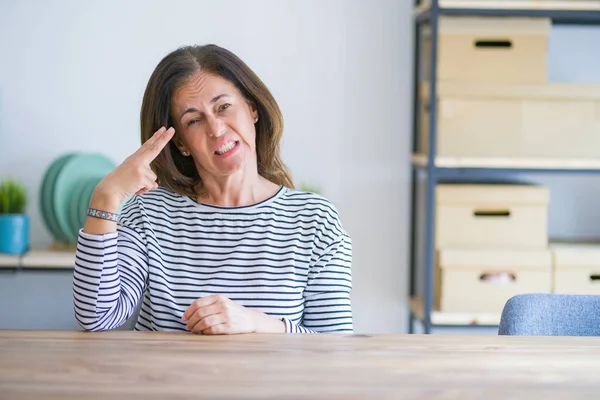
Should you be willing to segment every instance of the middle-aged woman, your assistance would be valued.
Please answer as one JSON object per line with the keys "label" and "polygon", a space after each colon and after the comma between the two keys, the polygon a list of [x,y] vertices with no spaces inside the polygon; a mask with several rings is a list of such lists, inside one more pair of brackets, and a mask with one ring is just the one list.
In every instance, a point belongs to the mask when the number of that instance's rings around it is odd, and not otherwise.
{"label": "middle-aged woman", "polygon": [[75,314],[80,325],[87,330],[106,330],[121,326],[140,305],[135,330],[187,331],[206,334],[228,334],[262,332],[285,333],[352,332],[353,326],[350,297],[352,246],[333,205],[322,196],[296,190],[280,156],[283,119],[277,103],[265,85],[243,61],[226,49],[214,45],[182,47],[170,53],[158,64],[147,85],[141,111],[141,147],[101,181],[93,193],[85,225],[79,234],[73,283]]}

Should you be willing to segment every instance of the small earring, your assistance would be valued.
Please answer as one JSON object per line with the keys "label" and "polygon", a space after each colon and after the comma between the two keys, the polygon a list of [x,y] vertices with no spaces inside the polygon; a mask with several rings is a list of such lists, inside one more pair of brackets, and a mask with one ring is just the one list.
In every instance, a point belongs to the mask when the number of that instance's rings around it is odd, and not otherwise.
{"label": "small earring", "polygon": [[191,154],[187,151],[182,151],[182,155],[187,157],[188,156]]}
{"label": "small earring", "polygon": [[255,125],[258,121],[259,119],[257,116],[254,120]]}

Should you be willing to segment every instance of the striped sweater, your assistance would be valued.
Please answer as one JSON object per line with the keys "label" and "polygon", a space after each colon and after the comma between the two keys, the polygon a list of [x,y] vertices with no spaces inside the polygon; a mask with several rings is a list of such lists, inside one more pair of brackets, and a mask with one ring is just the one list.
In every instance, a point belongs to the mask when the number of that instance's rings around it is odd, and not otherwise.
{"label": "striped sweater", "polygon": [[140,307],[135,330],[184,331],[186,324],[180,320],[186,308],[196,299],[213,294],[221,294],[246,307],[260,311],[284,321],[287,333],[352,332],[353,324],[350,295],[352,285],[351,272],[352,248],[350,236],[344,231],[335,207],[322,196],[282,187],[274,196],[258,204],[241,207],[222,207],[196,203],[190,198],[173,193],[161,187],[143,195],[131,197],[123,206],[116,232],[100,235],[79,232],[73,282],[75,317],[83,329],[92,331],[112,329],[121,325]]}

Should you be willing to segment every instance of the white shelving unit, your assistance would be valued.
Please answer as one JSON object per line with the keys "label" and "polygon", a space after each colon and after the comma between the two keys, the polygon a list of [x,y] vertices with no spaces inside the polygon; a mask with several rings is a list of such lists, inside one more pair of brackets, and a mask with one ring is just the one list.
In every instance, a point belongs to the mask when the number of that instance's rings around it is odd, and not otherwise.
{"label": "white shelving unit", "polygon": [[20,256],[0,254],[0,268],[9,269],[63,269],[68,270],[73,269],[75,260],[75,252],[68,250],[63,251],[50,249],[39,248],[35,248]]}
{"label": "white shelving unit", "polygon": [[[573,159],[548,159],[526,158],[483,158],[459,157],[437,156],[435,159],[435,166],[439,168],[478,168],[483,169],[487,168],[494,169],[531,169],[542,170],[546,169],[551,170],[557,169],[566,170],[600,170],[600,160]],[[412,165],[424,167],[427,165],[427,154],[414,154],[412,157]]]}
{"label": "white shelving unit", "polygon": [[[508,157],[450,157],[437,155],[438,119],[437,101],[428,103],[427,130],[427,146],[422,145],[420,128],[422,116],[421,98],[437,99],[443,82],[438,82],[438,55],[440,18],[451,16],[470,17],[538,17],[551,19],[553,24],[600,25],[600,0],[418,0],[414,10],[415,48],[413,115],[412,184],[411,209],[412,213],[411,228],[410,304],[409,331],[413,333],[414,325],[420,325],[425,333],[431,333],[432,328],[445,327],[496,326],[500,319],[500,314],[458,313],[439,312],[434,306],[434,273],[436,250],[434,244],[435,222],[435,189],[438,182],[459,180],[476,182],[491,179],[498,181],[520,174],[596,174],[600,174],[600,159],[552,159]],[[421,95],[421,82],[429,82],[426,96]],[[432,39],[424,44],[425,38],[424,32]],[[427,60],[428,68],[422,68],[423,60]]]}
{"label": "white shelving unit", "polygon": [[[438,0],[439,7],[447,9],[462,9],[517,10],[554,10],[577,11],[600,11],[600,1],[596,0]],[[421,12],[431,7],[431,0],[424,0],[416,11]]]}

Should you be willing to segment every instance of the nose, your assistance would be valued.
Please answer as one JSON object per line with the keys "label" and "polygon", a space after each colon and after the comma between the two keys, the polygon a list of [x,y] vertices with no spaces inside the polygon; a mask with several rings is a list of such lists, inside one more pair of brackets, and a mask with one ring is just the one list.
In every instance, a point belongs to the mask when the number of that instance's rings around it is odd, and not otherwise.
{"label": "nose", "polygon": [[210,117],[208,118],[207,119],[207,133],[210,137],[214,137],[216,138],[222,136],[225,132],[225,124],[220,118],[214,117]]}

